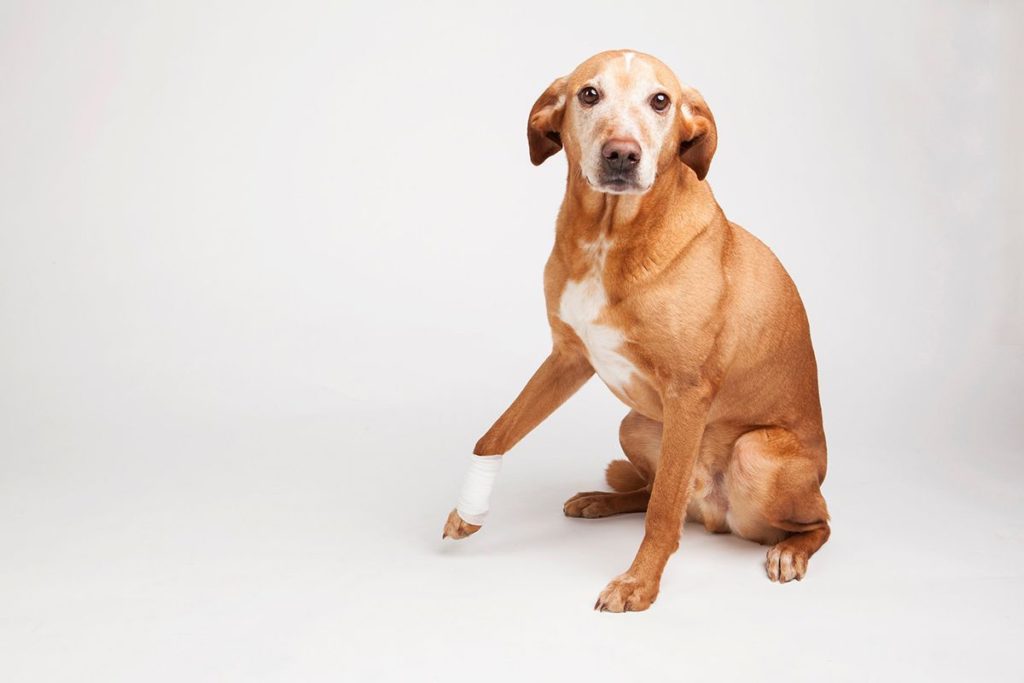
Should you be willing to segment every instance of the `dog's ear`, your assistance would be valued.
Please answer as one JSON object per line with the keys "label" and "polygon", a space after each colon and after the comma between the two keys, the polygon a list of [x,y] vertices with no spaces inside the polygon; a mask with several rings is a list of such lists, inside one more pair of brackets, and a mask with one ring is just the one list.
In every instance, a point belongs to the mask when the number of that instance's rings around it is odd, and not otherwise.
{"label": "dog's ear", "polygon": [[680,137],[679,154],[681,160],[695,172],[699,180],[703,180],[707,174],[717,146],[717,130],[713,115],[700,93],[693,88],[684,88],[683,100],[680,104],[678,124]]}
{"label": "dog's ear", "polygon": [[562,148],[561,134],[560,134],[566,99],[567,78],[563,77],[555,80],[538,98],[531,109],[528,121],[528,139],[531,163],[539,165]]}

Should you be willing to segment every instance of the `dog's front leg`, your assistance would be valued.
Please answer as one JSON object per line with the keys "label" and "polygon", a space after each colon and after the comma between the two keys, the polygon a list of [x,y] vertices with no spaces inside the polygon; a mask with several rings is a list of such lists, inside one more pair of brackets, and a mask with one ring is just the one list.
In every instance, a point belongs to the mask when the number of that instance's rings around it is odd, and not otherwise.
{"label": "dog's front leg", "polygon": [[616,612],[647,610],[657,597],[661,576],[669,556],[677,549],[684,519],[694,466],[698,453],[712,393],[708,383],[699,382],[679,391],[668,392],[663,401],[664,426],[661,451],[645,518],[645,535],[633,563],[626,572],[612,580],[601,593],[594,609]]}
{"label": "dog's front leg", "polygon": [[[516,399],[477,443],[473,452],[475,456],[502,456],[576,392],[595,372],[585,357],[571,350],[555,349],[534,374]],[[442,535],[446,538],[461,539],[479,530],[480,525],[463,519],[458,508],[450,512]],[[483,499],[490,495],[488,489],[483,492]],[[486,472],[479,476],[487,477]],[[493,471],[489,476],[494,477]]]}

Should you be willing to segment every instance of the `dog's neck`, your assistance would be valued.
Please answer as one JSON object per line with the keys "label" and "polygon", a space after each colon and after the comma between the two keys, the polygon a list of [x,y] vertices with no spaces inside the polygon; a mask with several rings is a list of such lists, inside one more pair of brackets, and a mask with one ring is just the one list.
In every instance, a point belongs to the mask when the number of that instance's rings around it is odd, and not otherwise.
{"label": "dog's neck", "polygon": [[652,188],[643,194],[612,194],[595,191],[575,167],[570,167],[565,196],[559,215],[556,233],[556,249],[572,262],[581,250],[588,252],[590,246],[601,243],[612,245],[622,273],[630,279],[641,280],[654,275],[674,260],[692,240],[724,217],[707,183],[698,180],[690,170],[681,164],[672,164],[660,171]]}

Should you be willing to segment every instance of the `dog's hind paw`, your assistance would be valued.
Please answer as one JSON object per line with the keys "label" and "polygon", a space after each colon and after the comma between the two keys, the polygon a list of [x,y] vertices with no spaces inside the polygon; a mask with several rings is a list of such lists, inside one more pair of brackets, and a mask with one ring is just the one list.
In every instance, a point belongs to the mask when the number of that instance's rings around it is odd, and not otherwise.
{"label": "dog's hind paw", "polygon": [[794,579],[798,581],[802,580],[806,573],[808,564],[809,556],[807,552],[801,549],[792,547],[783,541],[768,549],[765,564],[767,575],[772,582],[786,583]]}
{"label": "dog's hind paw", "polygon": [[564,514],[569,517],[586,518],[600,518],[624,513],[639,512],[646,510],[650,494],[645,490],[640,490],[626,493],[618,492],[582,492],[575,495],[565,502],[563,509]]}

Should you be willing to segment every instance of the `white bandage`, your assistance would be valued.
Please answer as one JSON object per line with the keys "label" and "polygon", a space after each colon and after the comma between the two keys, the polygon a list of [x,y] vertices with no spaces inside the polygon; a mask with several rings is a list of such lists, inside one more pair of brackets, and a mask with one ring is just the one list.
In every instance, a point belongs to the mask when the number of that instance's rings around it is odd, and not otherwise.
{"label": "white bandage", "polygon": [[490,456],[473,456],[460,493],[456,509],[460,518],[469,524],[481,525],[489,509],[489,502],[495,479],[501,467],[502,461],[502,455],[492,455]]}

